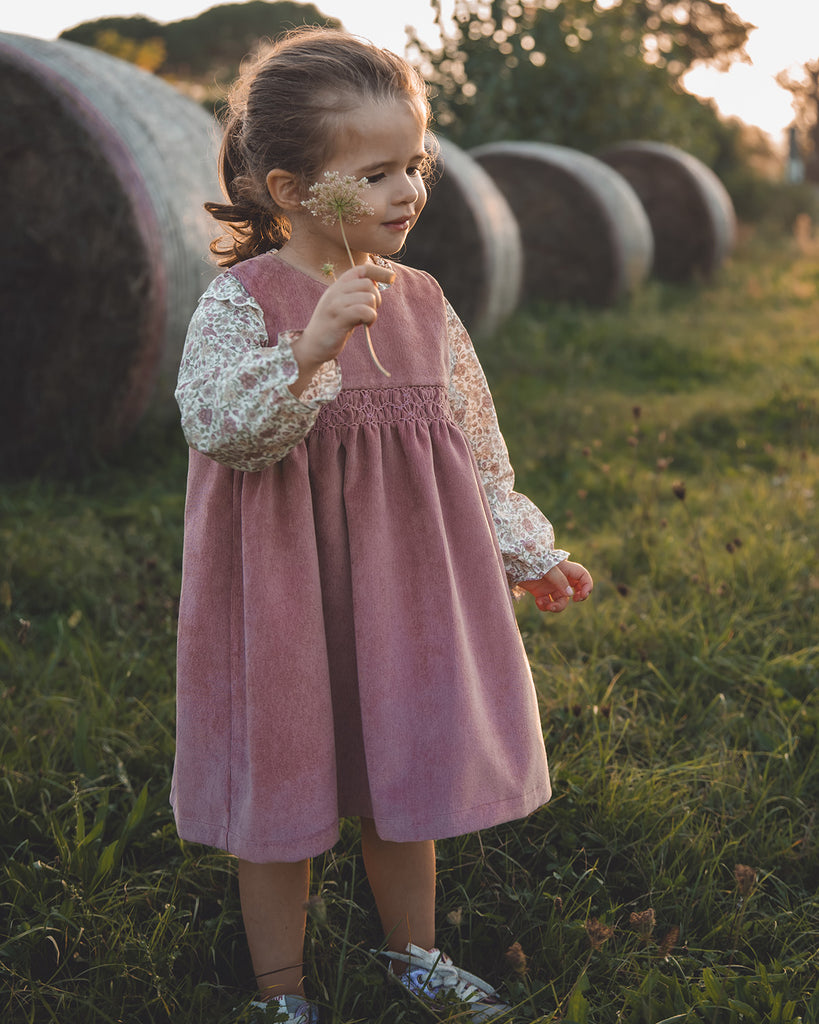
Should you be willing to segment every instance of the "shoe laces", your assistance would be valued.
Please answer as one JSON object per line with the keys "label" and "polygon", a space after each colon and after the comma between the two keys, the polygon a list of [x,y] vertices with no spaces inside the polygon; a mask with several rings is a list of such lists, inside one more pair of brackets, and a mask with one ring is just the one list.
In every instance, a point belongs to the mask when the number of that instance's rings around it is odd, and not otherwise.
{"label": "shoe laces", "polygon": [[306,1000],[302,1000],[294,996],[278,996],[267,1002],[253,1002],[250,1006],[262,1010],[268,1015],[264,1020],[269,1020],[271,1024],[278,1022],[289,1024],[314,1024],[317,1020],[317,1016],[314,1012],[314,1007]]}
{"label": "shoe laces", "polygon": [[428,951],[416,946],[408,945],[408,954],[400,954],[387,951],[383,954],[395,961],[406,963],[408,978],[399,977],[400,981],[413,991],[431,996],[441,993],[450,993],[463,1002],[487,1001],[498,1000],[496,991],[480,978],[454,965],[450,958],[437,949]]}

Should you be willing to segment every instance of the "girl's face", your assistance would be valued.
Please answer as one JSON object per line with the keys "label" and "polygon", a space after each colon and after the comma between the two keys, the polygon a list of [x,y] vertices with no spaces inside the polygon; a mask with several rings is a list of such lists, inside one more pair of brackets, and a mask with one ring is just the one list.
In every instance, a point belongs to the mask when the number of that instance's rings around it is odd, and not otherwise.
{"label": "girl's face", "polygon": [[[361,217],[357,223],[344,222],[345,233],[358,263],[369,253],[389,256],[400,250],[425,204],[427,197],[422,175],[426,161],[424,121],[407,100],[365,101],[345,115],[338,129],[339,144],[318,179],[327,171],[366,179],[371,186],[361,193],[361,199],[375,211],[372,215]],[[291,242],[308,243],[314,248],[318,263],[337,262],[342,266],[348,262],[339,226],[324,224],[321,219],[307,215],[294,224]]]}

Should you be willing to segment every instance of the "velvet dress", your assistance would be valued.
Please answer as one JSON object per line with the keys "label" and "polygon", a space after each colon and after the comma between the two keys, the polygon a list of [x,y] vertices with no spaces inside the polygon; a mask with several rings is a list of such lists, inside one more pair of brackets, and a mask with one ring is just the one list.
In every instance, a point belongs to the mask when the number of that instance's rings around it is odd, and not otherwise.
{"label": "velvet dress", "polygon": [[272,252],[237,265],[210,285],[191,323],[176,392],[190,453],[178,643],[177,749],[171,798],[181,838],[217,846],[252,862],[293,861],[325,851],[336,842],[341,816],[373,817],[380,837],[394,841],[440,839],[523,817],[550,799],[549,777],[535,690],[514,615],[510,584],[542,575],[567,555],[554,549],[550,523],[527,499],[512,490],[513,478],[486,385],[468,337],[431,276],[397,265],[371,332],[377,354],[392,376],[384,377],[370,359],[362,328],[352,334],[338,360],[324,365],[300,399],[287,389],[298,373],[289,342],[307,323],[326,285],[292,268]]}

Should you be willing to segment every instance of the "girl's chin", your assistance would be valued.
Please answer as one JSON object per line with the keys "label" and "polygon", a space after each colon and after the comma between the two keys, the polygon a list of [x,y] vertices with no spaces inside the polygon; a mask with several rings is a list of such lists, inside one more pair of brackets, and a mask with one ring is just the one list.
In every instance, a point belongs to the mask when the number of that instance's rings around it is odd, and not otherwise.
{"label": "girl's chin", "polygon": [[372,254],[385,258],[394,255],[402,250],[404,246],[404,239],[402,239],[399,245],[397,241],[391,245],[383,245],[375,249],[370,250]]}

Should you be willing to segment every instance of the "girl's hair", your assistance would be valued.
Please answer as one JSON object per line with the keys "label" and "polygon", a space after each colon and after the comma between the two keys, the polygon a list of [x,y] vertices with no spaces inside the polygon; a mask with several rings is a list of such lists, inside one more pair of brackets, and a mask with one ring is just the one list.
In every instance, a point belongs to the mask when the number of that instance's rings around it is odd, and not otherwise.
{"label": "girl's hair", "polygon": [[404,99],[413,103],[425,128],[431,120],[425,83],[416,70],[403,59],[368,42],[337,30],[305,28],[294,31],[262,50],[242,72],[231,90],[219,163],[220,180],[227,203],[206,202],[205,208],[215,219],[226,224],[229,232],[210,244],[219,264],[227,267],[280,246],[290,237],[290,223],[285,213],[273,202],[266,185],[267,173],[276,167],[300,176],[305,191],[316,180],[337,146],[340,116],[365,100]]}

